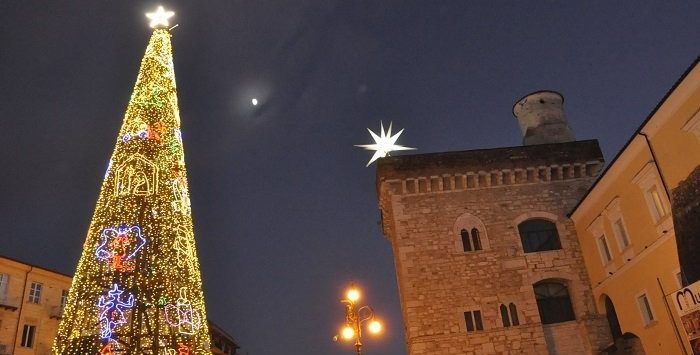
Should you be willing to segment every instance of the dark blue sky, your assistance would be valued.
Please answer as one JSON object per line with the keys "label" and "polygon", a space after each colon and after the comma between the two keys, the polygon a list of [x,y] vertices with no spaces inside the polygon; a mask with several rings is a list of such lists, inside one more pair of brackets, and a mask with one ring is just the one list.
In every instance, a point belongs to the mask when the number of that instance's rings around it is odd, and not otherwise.
{"label": "dark blue sky", "polygon": [[[365,128],[378,129],[380,119],[406,130],[398,143],[420,148],[418,153],[520,145],[520,133],[510,108],[519,97],[539,89],[561,91],[571,126],[579,139],[598,138],[609,161],[697,55],[700,47],[700,2],[660,1],[410,1],[250,0],[246,1],[162,2],[176,12],[173,45],[194,220],[209,316],[230,332],[250,355],[303,354],[349,354],[353,349],[330,341],[344,317],[340,299],[344,285],[353,278],[366,289],[366,299],[388,323],[384,338],[366,340],[367,354],[404,354],[403,328],[390,246],[381,233],[375,190],[375,167],[364,168],[371,153],[352,146],[371,142]],[[0,253],[71,274],[75,269],[103,177],[150,32],[143,14],[159,3],[150,1],[25,1],[0,2],[0,216],[5,226],[0,236]],[[255,109],[248,102],[255,95],[263,104]]]}

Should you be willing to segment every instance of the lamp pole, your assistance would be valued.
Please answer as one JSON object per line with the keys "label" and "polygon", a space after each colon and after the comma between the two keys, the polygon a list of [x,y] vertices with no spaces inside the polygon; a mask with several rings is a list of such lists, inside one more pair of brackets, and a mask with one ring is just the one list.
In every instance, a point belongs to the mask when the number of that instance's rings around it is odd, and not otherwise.
{"label": "lamp pole", "polygon": [[381,332],[382,326],[380,322],[375,319],[375,315],[373,309],[368,305],[359,306],[358,302],[360,298],[360,291],[352,283],[350,289],[347,291],[346,296],[341,302],[345,307],[345,324],[341,332],[342,338],[346,340],[355,340],[354,346],[357,355],[362,355],[362,328],[363,324],[369,321],[368,329],[370,333],[376,334]]}

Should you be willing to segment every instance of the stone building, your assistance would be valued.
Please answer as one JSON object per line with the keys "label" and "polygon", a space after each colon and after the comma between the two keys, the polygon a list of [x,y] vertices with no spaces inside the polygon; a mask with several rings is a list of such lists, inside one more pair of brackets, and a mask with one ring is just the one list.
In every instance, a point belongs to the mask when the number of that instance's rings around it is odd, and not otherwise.
{"label": "stone building", "polygon": [[[9,258],[0,255],[0,355],[50,355],[51,347],[58,330],[58,324],[62,316],[67,296],[72,280],[72,276],[48,269]],[[208,321],[212,341],[211,348],[214,355],[236,355],[239,347],[233,338],[220,327],[212,322]]]}
{"label": "stone building", "polygon": [[379,159],[377,175],[377,189],[384,233],[391,243],[393,250],[409,355],[438,354],[595,354],[612,342],[606,318],[597,311],[573,222],[566,217],[598,176],[604,161],[596,140],[576,141],[563,112],[563,96],[551,90],[531,93],[517,102],[513,111],[519,121],[523,136],[523,146],[429,154],[408,155]]}
{"label": "stone building", "polygon": [[[577,231],[599,312],[607,314],[617,349],[640,348],[650,354],[693,354],[685,333],[693,333],[693,348],[700,349],[700,335],[695,332],[685,332],[685,325],[695,329],[695,325],[677,318],[673,304],[675,292],[683,285],[682,269],[691,282],[699,280],[700,273],[694,274],[692,270],[699,270],[697,235],[700,217],[676,218],[698,208],[700,184],[683,186],[684,182],[693,181],[693,172],[700,170],[700,66],[697,59],[625,144],[571,214]],[[679,254],[686,254],[685,264],[679,264]],[[684,201],[678,206],[672,202]]]}

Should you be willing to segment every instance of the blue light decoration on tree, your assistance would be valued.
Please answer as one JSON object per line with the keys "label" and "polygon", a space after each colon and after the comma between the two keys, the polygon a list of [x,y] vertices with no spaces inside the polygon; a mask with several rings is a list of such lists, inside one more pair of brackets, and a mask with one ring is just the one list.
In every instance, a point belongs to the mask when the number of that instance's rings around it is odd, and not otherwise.
{"label": "blue light decoration on tree", "polygon": [[101,339],[111,339],[114,331],[119,325],[126,323],[125,311],[133,307],[135,303],[134,294],[128,294],[128,296],[121,296],[125,291],[119,288],[119,285],[115,283],[108,292],[107,296],[101,296],[98,302],[98,306],[100,310],[100,314],[99,318],[101,331]]}
{"label": "blue light decoration on tree", "polygon": [[134,258],[147,242],[141,231],[141,228],[137,225],[128,226],[127,224],[116,228],[112,227],[104,229],[101,234],[101,244],[95,249],[95,256],[102,261],[109,261],[111,269],[117,271],[134,271],[135,267]]}

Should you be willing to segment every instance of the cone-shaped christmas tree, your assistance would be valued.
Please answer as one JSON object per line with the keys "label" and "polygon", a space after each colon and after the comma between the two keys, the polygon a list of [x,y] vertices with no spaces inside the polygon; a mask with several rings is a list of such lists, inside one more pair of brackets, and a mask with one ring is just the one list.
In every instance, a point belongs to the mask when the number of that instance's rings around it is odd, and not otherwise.
{"label": "cone-shaped christmas tree", "polygon": [[[53,349],[53,354],[70,355],[102,354],[161,355],[190,354],[211,354],[199,264],[196,252],[185,168],[170,37],[166,21],[161,17],[152,35],[141,64],[138,76],[100,193]],[[173,15],[159,9],[160,15]]]}

